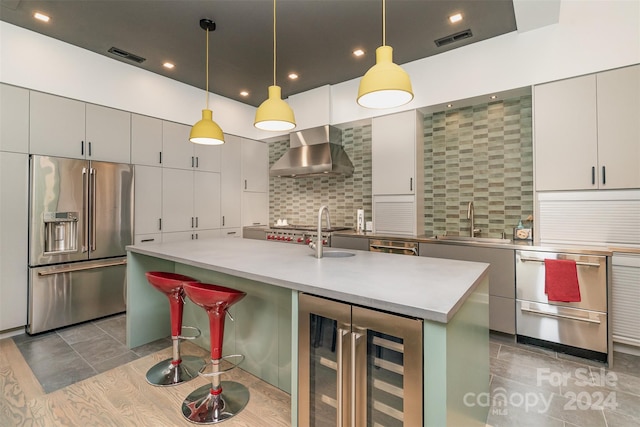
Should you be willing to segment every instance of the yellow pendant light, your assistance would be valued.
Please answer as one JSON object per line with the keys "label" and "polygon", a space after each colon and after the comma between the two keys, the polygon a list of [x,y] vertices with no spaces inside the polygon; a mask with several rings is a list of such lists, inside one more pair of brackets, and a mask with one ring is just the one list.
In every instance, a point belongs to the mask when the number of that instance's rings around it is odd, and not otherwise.
{"label": "yellow pendant light", "polygon": [[386,1],[382,0],[383,12],[383,36],[382,45],[376,49],[376,64],[367,71],[360,82],[357,101],[359,105],[368,108],[373,108],[377,109],[398,107],[411,101],[414,97],[409,76],[401,67],[394,63],[392,57],[393,51],[392,47],[386,45]]}
{"label": "yellow pendant light", "polygon": [[270,131],[285,131],[293,129],[296,125],[293,111],[290,107],[281,97],[281,88],[276,85],[276,0],[273,0],[273,57],[273,85],[268,87],[268,99],[263,102],[256,111],[254,126],[259,129]]}
{"label": "yellow pendant light", "polygon": [[193,125],[190,134],[190,141],[193,143],[208,145],[219,145],[225,143],[222,130],[218,124],[212,120],[212,112],[209,108],[209,31],[214,31],[216,27],[215,22],[208,19],[200,19],[200,27],[206,31],[206,109],[202,109],[202,119]]}

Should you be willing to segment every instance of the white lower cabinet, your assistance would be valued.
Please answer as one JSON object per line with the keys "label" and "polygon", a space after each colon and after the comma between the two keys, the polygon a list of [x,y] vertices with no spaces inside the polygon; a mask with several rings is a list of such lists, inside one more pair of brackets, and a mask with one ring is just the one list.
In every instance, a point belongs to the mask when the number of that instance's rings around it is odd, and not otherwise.
{"label": "white lower cabinet", "polygon": [[135,234],[134,237],[134,244],[137,245],[145,244],[158,243],[162,242],[162,233],[154,233],[152,234]]}
{"label": "white lower cabinet", "polygon": [[640,255],[622,254],[614,253],[612,260],[612,320],[613,340],[618,343],[640,347]]}
{"label": "white lower cabinet", "polygon": [[145,166],[135,165],[135,193],[134,202],[135,206],[134,221],[134,229],[136,235],[144,235],[154,233],[158,233],[162,231],[162,181],[163,169],[158,167]]}
{"label": "white lower cabinet", "polygon": [[164,168],[162,179],[162,227],[163,233],[185,232],[196,233],[200,235],[212,234],[204,231],[220,229],[220,173]]}
{"label": "white lower cabinet", "polygon": [[0,331],[21,327],[27,324],[27,274],[28,252],[27,244],[28,240],[28,165],[28,154],[18,153],[0,152],[0,301]]}

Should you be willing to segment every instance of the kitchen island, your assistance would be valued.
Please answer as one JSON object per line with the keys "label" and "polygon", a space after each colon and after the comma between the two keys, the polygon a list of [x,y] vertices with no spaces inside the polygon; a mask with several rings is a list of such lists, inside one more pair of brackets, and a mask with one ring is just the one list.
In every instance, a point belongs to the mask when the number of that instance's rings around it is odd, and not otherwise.
{"label": "kitchen island", "polygon": [[[292,394],[292,425],[297,425],[298,319],[298,296],[301,292],[423,320],[424,426],[484,425],[489,406],[478,404],[478,398],[489,392],[488,264],[357,251],[355,256],[315,258],[305,245],[291,245],[244,239],[213,239],[132,246],[128,248],[127,339],[130,348],[167,336],[169,329],[168,305],[166,297],[147,284],[144,272],[154,270],[171,271],[192,276],[202,281],[237,288],[248,293],[244,301],[231,309],[235,322],[226,322],[224,348],[225,354],[242,353],[247,357],[241,368]],[[208,325],[205,312],[187,301],[183,324],[201,327],[203,333],[196,343],[208,349]]]}

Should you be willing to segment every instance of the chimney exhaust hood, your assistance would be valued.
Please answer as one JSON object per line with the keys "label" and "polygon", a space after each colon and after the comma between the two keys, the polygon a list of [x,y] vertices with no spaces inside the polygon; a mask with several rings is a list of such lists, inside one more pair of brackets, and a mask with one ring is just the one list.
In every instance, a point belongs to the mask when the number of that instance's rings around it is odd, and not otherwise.
{"label": "chimney exhaust hood", "polygon": [[300,178],[318,176],[349,176],[353,174],[354,167],[342,145],[342,131],[335,127],[327,125],[300,131],[292,132],[290,136],[290,147],[281,158],[274,163],[270,170],[270,176]]}

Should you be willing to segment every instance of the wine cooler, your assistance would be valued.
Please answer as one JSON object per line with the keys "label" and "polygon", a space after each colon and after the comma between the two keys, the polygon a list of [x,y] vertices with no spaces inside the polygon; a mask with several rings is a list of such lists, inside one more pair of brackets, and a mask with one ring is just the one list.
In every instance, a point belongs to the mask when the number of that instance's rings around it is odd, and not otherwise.
{"label": "wine cooler", "polygon": [[409,318],[300,293],[299,302],[299,378],[298,425],[313,427],[413,427],[423,425],[423,359],[422,320]]}

